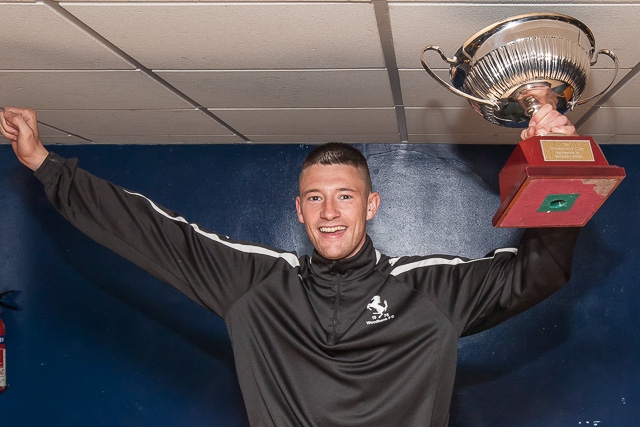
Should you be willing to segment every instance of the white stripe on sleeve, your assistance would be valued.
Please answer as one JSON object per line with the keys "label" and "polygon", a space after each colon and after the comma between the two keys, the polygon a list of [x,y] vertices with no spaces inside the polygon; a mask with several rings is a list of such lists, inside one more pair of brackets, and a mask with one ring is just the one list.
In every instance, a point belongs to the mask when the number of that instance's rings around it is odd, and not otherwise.
{"label": "white stripe on sleeve", "polygon": [[276,258],[282,258],[293,267],[299,266],[299,260],[293,253],[282,252],[282,253],[256,245],[244,244],[232,242],[222,239],[217,234],[204,231],[199,228],[197,224],[190,223],[184,218],[180,216],[172,216],[163,210],[152,201],[142,194],[131,192],[127,190],[124,190],[126,193],[143,198],[151,205],[154,210],[163,216],[174,221],[184,223],[189,225],[199,234],[211,240],[238,251],[246,253],[260,254]]}
{"label": "white stripe on sleeve", "polygon": [[[469,263],[493,258],[494,256],[469,260],[464,260],[460,258],[446,258],[436,257],[428,258],[393,268],[390,274],[396,276],[415,269],[437,265],[455,265]],[[494,251],[494,255],[498,253],[507,252],[517,254],[517,248],[502,248]],[[391,265],[395,265],[399,258],[394,258],[389,260]]]}

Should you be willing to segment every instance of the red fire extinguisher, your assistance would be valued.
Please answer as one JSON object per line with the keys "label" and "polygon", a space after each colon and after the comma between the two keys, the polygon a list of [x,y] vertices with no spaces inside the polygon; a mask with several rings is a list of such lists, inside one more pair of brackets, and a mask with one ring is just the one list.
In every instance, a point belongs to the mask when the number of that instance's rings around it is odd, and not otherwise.
{"label": "red fire extinguisher", "polygon": [[6,355],[5,332],[5,327],[4,323],[0,317],[0,393],[4,392],[7,388],[6,369]]}
{"label": "red fire extinguisher", "polygon": [[[6,391],[7,387],[6,347],[5,336],[5,325],[1,317],[0,319],[0,393]],[[1,293],[0,294],[0,307],[3,307],[15,310],[20,310],[20,308],[12,302],[8,302],[8,297],[17,291],[6,291]]]}

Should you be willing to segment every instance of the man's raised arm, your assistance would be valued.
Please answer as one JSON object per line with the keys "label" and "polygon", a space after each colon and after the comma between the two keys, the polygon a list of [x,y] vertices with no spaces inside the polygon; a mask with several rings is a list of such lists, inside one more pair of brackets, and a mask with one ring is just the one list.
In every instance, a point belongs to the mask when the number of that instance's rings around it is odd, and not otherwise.
{"label": "man's raised arm", "polygon": [[10,140],[14,151],[19,161],[29,168],[34,171],[42,164],[49,153],[40,141],[36,114],[34,110],[10,107],[6,107],[0,113],[0,131],[6,138]]}
{"label": "man's raised arm", "polygon": [[10,140],[17,157],[25,165],[35,171],[35,176],[43,184],[45,192],[54,209],[78,229],[95,241],[134,263],[204,306],[224,317],[228,308],[278,262],[287,265],[296,265],[297,259],[294,255],[237,241],[203,228],[142,195],[125,189],[79,168],[77,159],[65,159],[45,149],[40,140],[35,111],[28,109],[6,108],[0,113],[1,133]]}

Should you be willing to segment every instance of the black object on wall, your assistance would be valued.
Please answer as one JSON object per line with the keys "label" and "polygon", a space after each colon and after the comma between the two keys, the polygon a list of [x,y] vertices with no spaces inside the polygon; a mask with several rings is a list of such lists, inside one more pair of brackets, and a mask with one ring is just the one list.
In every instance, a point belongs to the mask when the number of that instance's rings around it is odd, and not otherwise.
{"label": "black object on wall", "polygon": [[[39,183],[15,159],[9,145],[0,146],[0,284],[20,291],[21,312],[4,312],[7,332],[9,390],[0,396],[0,426],[247,426],[226,330],[222,320],[119,257],[91,242],[58,216],[48,204]],[[639,355],[638,262],[640,258],[639,197],[640,146],[603,146],[608,161],[626,167],[627,178],[585,228],[579,240],[571,283],[542,304],[492,330],[460,340],[458,379],[452,408],[451,427],[635,426],[640,416],[638,388],[640,382]],[[238,238],[307,253],[312,250],[294,211],[299,166],[311,147],[294,145],[122,146],[86,146],[49,147],[63,156],[80,158],[81,167],[120,185],[142,193],[206,228]],[[388,255],[442,253],[478,257],[495,248],[515,243],[520,231],[492,229],[490,220],[499,204],[497,175],[513,147],[503,146],[399,145],[359,145],[369,159],[375,189],[381,193],[382,207],[368,227],[377,247]]]}

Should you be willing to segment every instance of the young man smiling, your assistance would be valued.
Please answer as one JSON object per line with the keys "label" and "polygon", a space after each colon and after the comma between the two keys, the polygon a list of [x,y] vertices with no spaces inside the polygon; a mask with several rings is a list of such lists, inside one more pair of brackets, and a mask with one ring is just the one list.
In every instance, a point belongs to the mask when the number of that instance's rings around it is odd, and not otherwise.
{"label": "young man smiling", "polygon": [[366,236],[366,222],[374,217],[380,203],[380,194],[371,191],[371,184],[367,167],[357,162],[360,160],[350,147],[339,144],[327,144],[323,149],[325,153],[329,152],[342,162],[346,162],[353,157],[352,164],[318,164],[321,151],[317,151],[309,156],[303,167],[299,181],[299,195],[296,199],[296,207],[299,221],[304,224],[307,234],[316,250],[326,258],[335,260],[349,258],[355,255],[363,247]]}
{"label": "young man smiling", "polygon": [[[317,147],[305,160],[299,180],[300,193],[296,200],[297,214],[316,250],[309,257],[240,241],[206,230],[144,197],[93,176],[78,167],[77,161],[49,153],[40,142],[34,111],[7,107],[0,116],[1,131],[11,142],[18,159],[35,172],[53,206],[81,231],[165,281],[223,318],[231,335],[238,377],[252,426],[407,427],[446,427],[454,381],[458,338],[493,326],[530,307],[563,286],[570,277],[573,248],[579,228],[525,230],[518,247],[495,250],[483,258],[474,260],[450,256],[409,256],[393,258],[378,252],[366,232],[366,222],[375,216],[381,197],[372,190],[366,161],[360,152],[346,144],[332,143]],[[543,107],[521,136],[544,132],[575,133],[575,129],[564,116]]]}

